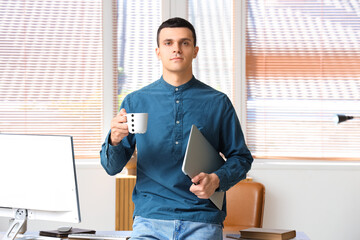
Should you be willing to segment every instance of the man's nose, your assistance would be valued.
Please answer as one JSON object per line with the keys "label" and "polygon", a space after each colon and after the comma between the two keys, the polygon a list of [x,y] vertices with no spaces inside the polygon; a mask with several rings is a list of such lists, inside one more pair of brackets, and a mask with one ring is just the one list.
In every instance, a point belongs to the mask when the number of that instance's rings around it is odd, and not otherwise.
{"label": "man's nose", "polygon": [[180,53],[181,53],[181,44],[179,43],[175,43],[174,45],[173,52]]}

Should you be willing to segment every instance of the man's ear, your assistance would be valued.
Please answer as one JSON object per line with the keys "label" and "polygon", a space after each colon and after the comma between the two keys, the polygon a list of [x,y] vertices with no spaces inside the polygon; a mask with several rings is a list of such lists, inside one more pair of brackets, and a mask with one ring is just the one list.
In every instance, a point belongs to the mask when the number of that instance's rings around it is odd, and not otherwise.
{"label": "man's ear", "polygon": [[199,48],[197,45],[194,49],[193,59],[195,59],[197,56],[199,49]]}
{"label": "man's ear", "polygon": [[158,48],[156,48],[155,51],[156,54],[158,59],[161,60],[160,55],[160,49]]}

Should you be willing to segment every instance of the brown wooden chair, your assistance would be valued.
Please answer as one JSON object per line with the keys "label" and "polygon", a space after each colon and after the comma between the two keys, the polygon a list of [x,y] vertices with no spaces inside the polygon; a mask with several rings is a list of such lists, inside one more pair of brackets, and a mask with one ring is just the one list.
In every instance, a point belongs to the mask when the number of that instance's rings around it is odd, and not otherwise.
{"label": "brown wooden chair", "polygon": [[237,232],[240,230],[252,227],[262,227],[264,206],[265,194],[265,188],[263,184],[257,182],[247,181],[245,180],[240,182],[228,190],[226,194],[227,216],[224,222],[224,231],[232,231]]}

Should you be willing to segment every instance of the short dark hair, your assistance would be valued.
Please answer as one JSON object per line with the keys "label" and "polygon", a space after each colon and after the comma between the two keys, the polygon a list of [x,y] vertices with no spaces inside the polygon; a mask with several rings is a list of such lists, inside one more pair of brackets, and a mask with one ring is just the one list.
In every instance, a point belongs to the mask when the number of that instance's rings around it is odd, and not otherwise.
{"label": "short dark hair", "polygon": [[192,33],[194,41],[194,46],[196,46],[196,34],[195,29],[191,23],[184,19],[183,18],[175,17],[176,18],[171,18],[163,22],[159,27],[157,33],[157,44],[159,48],[159,37],[160,31],[164,28],[179,28],[184,27],[190,29]]}

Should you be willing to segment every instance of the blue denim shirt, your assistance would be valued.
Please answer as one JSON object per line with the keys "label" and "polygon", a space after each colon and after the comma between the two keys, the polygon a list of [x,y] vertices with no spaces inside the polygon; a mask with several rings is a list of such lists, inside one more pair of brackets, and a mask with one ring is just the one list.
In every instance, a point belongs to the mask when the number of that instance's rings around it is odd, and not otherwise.
{"label": "blue denim shirt", "polygon": [[137,176],[136,185],[133,192],[133,201],[135,205],[134,215],[149,218],[169,220],[183,220],[210,223],[222,224],[226,215],[226,204],[221,211],[209,199],[200,199],[188,190],[192,184],[191,179],[182,172],[182,165],[192,124],[196,125],[201,132],[214,147],[225,156],[227,160],[223,166],[215,172],[220,180],[219,191],[225,191],[245,177],[251,166],[253,159],[245,143],[243,134],[235,111],[230,101],[226,95],[204,84],[193,77],[189,82],[177,87],[170,85],[162,78],[147,86],[126,96],[120,108],[125,108],[127,113],[139,113],[144,112],[148,113],[148,126],[146,134],[130,134],[116,146],[109,145],[110,132],[107,137],[100,153],[102,165],[109,175],[113,175],[119,173],[127,163],[134,151],[136,144],[137,150]]}

